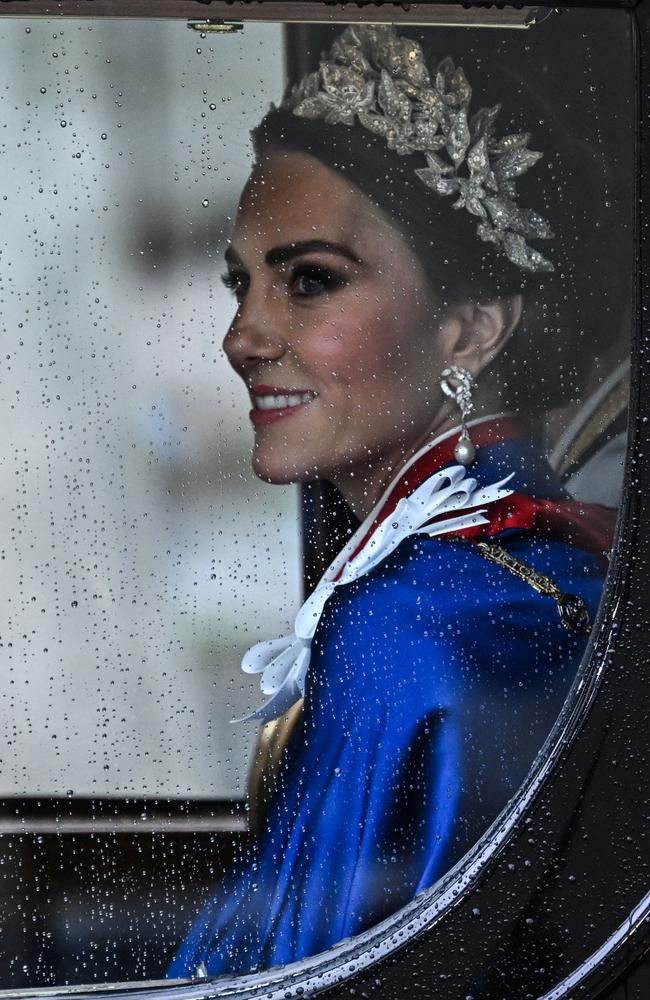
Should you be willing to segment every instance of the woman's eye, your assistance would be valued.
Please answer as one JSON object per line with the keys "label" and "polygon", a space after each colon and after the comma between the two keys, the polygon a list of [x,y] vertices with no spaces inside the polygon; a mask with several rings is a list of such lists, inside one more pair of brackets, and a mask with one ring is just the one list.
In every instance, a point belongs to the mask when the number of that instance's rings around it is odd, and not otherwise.
{"label": "woman's eye", "polygon": [[248,286],[248,276],[243,272],[230,271],[220,277],[226,288],[232,291],[237,299],[241,298],[245,292]]}
{"label": "woman's eye", "polygon": [[314,266],[303,266],[294,271],[291,282],[292,288],[297,294],[303,297],[313,297],[328,291],[332,291],[346,284],[346,278],[325,268]]}

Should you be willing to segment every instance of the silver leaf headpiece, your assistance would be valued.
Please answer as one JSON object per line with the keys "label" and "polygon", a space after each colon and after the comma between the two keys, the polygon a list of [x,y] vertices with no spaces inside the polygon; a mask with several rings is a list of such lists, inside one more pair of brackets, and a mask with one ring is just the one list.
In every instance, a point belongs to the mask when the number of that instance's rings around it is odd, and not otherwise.
{"label": "silver leaf headpiece", "polygon": [[464,209],[477,218],[479,239],[497,245],[514,264],[527,272],[554,271],[553,264],[538,251],[528,245],[527,239],[552,239],[553,233],[543,217],[516,204],[515,179],[522,175],[544,155],[528,148],[530,133],[495,136],[494,127],[501,105],[481,109],[469,117],[471,88],[462,69],[448,57],[439,62],[432,80],[419,43],[399,35],[393,26],[348,26],[321,59],[318,71],[306,75],[290,92],[280,107],[302,117],[351,126],[357,121],[366,129],[384,138],[388,147],[401,155],[423,153],[428,165],[414,171],[421,181],[440,196],[457,196],[453,208]]}

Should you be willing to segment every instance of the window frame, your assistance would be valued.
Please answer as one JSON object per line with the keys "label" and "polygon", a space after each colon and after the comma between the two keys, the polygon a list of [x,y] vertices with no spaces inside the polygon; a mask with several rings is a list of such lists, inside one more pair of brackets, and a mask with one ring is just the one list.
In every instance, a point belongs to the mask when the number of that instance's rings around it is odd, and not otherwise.
{"label": "window frame", "polygon": [[[643,836],[635,820],[650,804],[648,786],[640,787],[639,775],[650,773],[650,749],[642,736],[650,707],[650,690],[642,672],[649,659],[643,639],[650,625],[644,556],[650,555],[650,466],[639,460],[650,453],[650,352],[642,350],[649,332],[642,323],[643,309],[650,301],[650,192],[648,188],[649,135],[641,117],[641,102],[650,107],[650,0],[636,4],[570,0],[561,6],[620,9],[633,21],[636,62],[638,142],[637,170],[642,200],[637,214],[638,283],[634,314],[629,432],[623,498],[613,558],[589,648],[561,714],[518,794],[462,862],[433,888],[380,925],[319,955],[283,969],[211,981],[126,984],[106,989],[98,985],[21,991],[21,996],[61,996],[188,1000],[211,997],[327,996],[331,1000],[357,995],[394,998],[408,983],[419,984],[418,997],[463,997],[480,984],[480,971],[488,961],[520,978],[503,979],[504,990],[514,997],[526,983],[542,983],[533,967],[515,969],[507,953],[521,956],[525,917],[533,900],[540,911],[539,891],[547,892],[548,904],[566,912],[567,926],[583,928],[595,922],[590,934],[569,934],[564,944],[563,978],[543,987],[538,1000],[557,1000],[578,994],[586,999],[609,996],[633,976],[650,994],[650,895],[641,886]],[[397,23],[431,23],[456,16],[454,23],[498,22],[498,17],[522,21],[522,9],[514,4],[485,8],[423,1],[413,5],[310,2],[222,2],[206,0],[32,0],[0,0],[0,17],[48,16],[170,18],[219,21],[393,21]],[[579,836],[569,836],[551,887],[539,888],[558,847],[553,838],[540,836],[549,814],[567,830],[585,823],[590,846],[586,852]],[[619,919],[609,924],[596,904],[618,893]],[[582,871],[583,892],[572,889],[571,871]],[[466,934],[472,947],[459,955],[457,943]],[[617,815],[611,815],[612,788],[617,788]],[[620,765],[629,758],[632,738],[633,767]],[[554,5],[539,3],[534,7],[543,13]],[[0,999],[16,992],[0,990]],[[526,866],[525,853],[535,856]]]}

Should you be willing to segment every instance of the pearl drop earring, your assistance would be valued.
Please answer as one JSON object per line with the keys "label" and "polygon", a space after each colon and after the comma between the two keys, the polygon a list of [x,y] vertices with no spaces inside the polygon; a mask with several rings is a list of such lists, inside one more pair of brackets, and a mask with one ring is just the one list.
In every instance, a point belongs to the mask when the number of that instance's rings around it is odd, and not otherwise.
{"label": "pearl drop earring", "polygon": [[446,396],[454,400],[460,410],[461,418],[461,430],[459,439],[454,450],[454,456],[459,463],[465,466],[472,464],[476,455],[476,448],[470,438],[466,425],[467,418],[473,410],[472,391],[474,384],[474,376],[470,371],[460,366],[453,365],[444,369],[440,376],[440,385],[443,392]]}

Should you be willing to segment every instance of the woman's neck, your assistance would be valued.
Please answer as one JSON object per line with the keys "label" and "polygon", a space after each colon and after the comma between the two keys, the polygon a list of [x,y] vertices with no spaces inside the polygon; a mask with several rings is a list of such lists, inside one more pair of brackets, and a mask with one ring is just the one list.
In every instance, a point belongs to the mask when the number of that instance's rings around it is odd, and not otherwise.
{"label": "woman's neck", "polygon": [[393,449],[367,461],[361,468],[343,470],[340,475],[330,477],[330,481],[337,487],[358,520],[363,521],[377,503],[387,487],[401,468],[423,447],[429,442],[450,431],[458,425],[458,418],[447,413],[442,419],[438,419],[416,438],[408,442],[400,443]]}
{"label": "woman's neck", "polygon": [[[340,475],[328,477],[342,495],[358,520],[363,521],[377,503],[397,473],[423,446],[459,426],[460,418],[458,409],[453,402],[445,400],[428,427],[414,439],[399,443],[395,448],[367,461],[360,467],[341,470]],[[494,392],[490,385],[475,393],[472,420],[485,419],[505,409],[499,394]]]}
{"label": "woman's neck", "polygon": [[[363,468],[346,470],[331,480],[343,497],[357,520],[362,521],[371,511],[394,476],[411,457],[430,440],[444,432],[444,429],[430,428],[407,446],[398,446],[389,454],[384,453],[373,461],[371,458]],[[449,430],[454,425],[450,421]]]}

